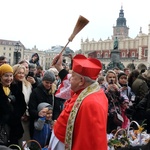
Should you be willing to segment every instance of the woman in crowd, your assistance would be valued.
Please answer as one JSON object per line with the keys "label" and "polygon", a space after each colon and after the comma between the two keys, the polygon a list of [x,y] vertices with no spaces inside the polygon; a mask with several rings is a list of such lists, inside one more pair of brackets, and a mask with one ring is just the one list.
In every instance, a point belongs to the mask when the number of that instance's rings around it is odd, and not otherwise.
{"label": "woman in crowd", "polygon": [[121,93],[121,95],[126,95],[127,96],[129,100],[133,100],[133,97],[135,97],[135,95],[131,90],[131,89],[128,85],[128,76],[123,72],[122,72],[118,74],[118,81]]}
{"label": "woman in crowd", "polygon": [[[107,97],[109,102],[108,113],[107,131],[107,133],[109,133],[118,128],[118,127],[122,127],[123,125],[124,120],[123,117],[122,113],[123,103],[125,99],[122,97],[121,96],[120,89],[119,91],[119,86],[116,73],[112,70],[109,70],[106,75],[106,83],[107,81],[105,93]],[[120,119],[121,120],[117,120],[117,114],[119,115]]]}
{"label": "woman in crowd", "polygon": [[25,76],[27,76],[29,72],[29,62],[26,60],[22,60],[17,64],[20,64],[24,66],[26,70],[25,72]]}
{"label": "woman in crowd", "polygon": [[[24,113],[26,109],[26,104],[24,98],[24,96],[21,90],[16,90],[16,86],[12,84],[11,84],[13,80],[13,70],[11,66],[7,64],[3,64],[0,68],[0,126],[7,127],[7,130],[1,128],[1,129],[0,132],[0,145],[6,145],[8,146],[10,144],[18,144],[18,140],[22,137],[23,133],[23,128],[21,122],[21,118]],[[11,141],[4,141],[4,137],[7,137]],[[7,132],[5,133],[8,133],[4,135],[3,133]],[[1,132],[1,131],[6,131],[4,132]]]}
{"label": "woman in crowd", "polygon": [[[26,104],[27,105],[28,105],[30,95],[32,90],[32,86],[31,86],[30,82],[27,81],[25,77],[26,68],[22,65],[21,64],[17,64],[13,66],[13,71],[14,79],[13,84],[17,86],[16,87],[17,89],[15,90],[21,90],[24,95],[25,100]],[[21,140],[22,141],[26,141],[30,139],[29,128],[29,118],[28,107],[27,107],[26,112],[24,114],[21,119],[24,130],[24,134]]]}

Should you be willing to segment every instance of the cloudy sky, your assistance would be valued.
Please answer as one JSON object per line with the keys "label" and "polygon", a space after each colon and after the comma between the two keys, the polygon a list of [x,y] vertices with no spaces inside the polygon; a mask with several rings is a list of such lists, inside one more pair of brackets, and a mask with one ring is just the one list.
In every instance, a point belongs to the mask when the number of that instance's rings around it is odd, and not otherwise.
{"label": "cloudy sky", "polygon": [[143,33],[148,33],[148,24],[150,24],[150,10],[149,8],[150,4],[150,0],[138,0],[140,1],[132,0],[52,0],[0,0],[0,39],[13,40],[19,40],[23,43],[26,48],[32,48],[36,45],[39,50],[45,50],[51,48],[51,46],[61,45],[63,46],[67,43],[70,36],[73,30],[79,16],[82,15],[90,21],[88,25],[84,27],[68,45],[73,51],[80,49],[81,39],[86,40],[88,37],[90,41],[93,39],[97,41],[100,39],[105,40],[113,34],[113,25],[116,25],[116,20],[119,16],[119,12],[121,8],[121,5],[123,5],[124,15],[127,21],[127,25],[130,29],[129,31],[129,35],[131,38],[135,38],[139,32],[141,26]]}

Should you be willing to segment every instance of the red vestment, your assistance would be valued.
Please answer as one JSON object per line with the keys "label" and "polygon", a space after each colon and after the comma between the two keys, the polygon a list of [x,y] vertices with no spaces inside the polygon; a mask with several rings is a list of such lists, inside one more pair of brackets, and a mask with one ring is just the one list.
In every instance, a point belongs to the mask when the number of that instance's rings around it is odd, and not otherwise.
{"label": "red vestment", "polygon": [[[85,98],[82,103],[78,111],[75,122],[74,126],[73,137],[72,146],[72,150],[107,150],[107,135],[106,130],[107,124],[108,104],[108,102],[103,90],[98,90],[100,91],[91,94],[86,97]],[[54,126],[54,131],[55,135],[60,141],[64,143],[65,139],[66,129],[68,118],[74,104],[74,103],[81,92],[82,90],[74,94],[71,99],[67,101],[64,109],[58,118]]]}

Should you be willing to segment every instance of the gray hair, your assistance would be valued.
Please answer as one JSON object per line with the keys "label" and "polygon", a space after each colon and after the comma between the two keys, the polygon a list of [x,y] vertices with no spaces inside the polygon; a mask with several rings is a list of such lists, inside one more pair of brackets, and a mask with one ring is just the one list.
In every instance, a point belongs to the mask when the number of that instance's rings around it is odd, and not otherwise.
{"label": "gray hair", "polygon": [[89,77],[81,75],[75,72],[77,74],[80,76],[84,77],[85,81],[89,83],[93,83],[97,81],[95,80],[94,80]]}

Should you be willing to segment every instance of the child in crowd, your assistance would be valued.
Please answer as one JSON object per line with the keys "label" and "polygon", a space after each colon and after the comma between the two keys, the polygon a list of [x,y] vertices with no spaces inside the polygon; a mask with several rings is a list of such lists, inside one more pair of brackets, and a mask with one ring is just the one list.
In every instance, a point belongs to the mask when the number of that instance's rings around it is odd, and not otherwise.
{"label": "child in crowd", "polygon": [[35,119],[34,126],[34,132],[33,139],[37,141],[38,141],[42,148],[46,147],[48,145],[51,135],[52,128],[53,124],[52,115],[53,114],[53,110],[52,106],[48,103],[43,102],[39,104],[37,108],[39,113],[39,117],[36,121]]}

